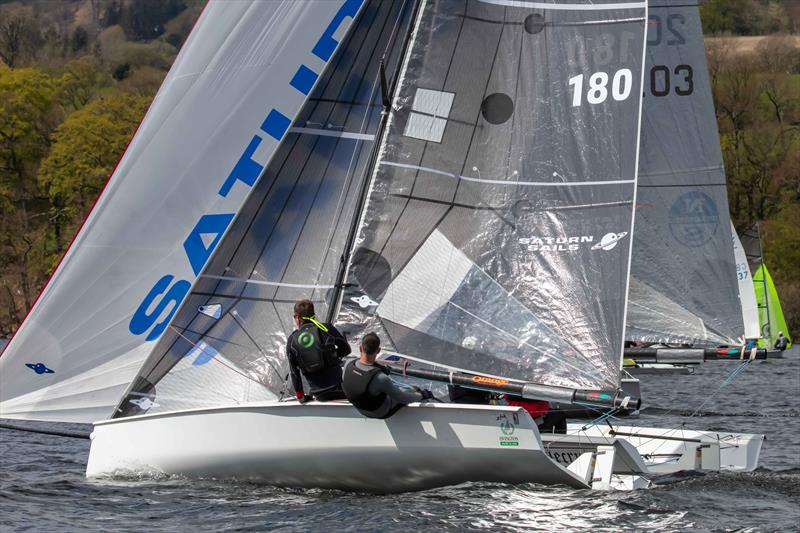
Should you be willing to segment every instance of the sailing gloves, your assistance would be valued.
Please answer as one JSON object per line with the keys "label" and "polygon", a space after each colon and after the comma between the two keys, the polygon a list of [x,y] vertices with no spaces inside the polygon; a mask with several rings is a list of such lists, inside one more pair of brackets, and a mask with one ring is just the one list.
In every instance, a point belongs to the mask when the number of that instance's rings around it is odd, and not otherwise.
{"label": "sailing gloves", "polygon": [[414,387],[418,393],[419,392],[422,396],[421,401],[429,400],[431,399],[435,399],[433,393],[429,390],[423,389],[419,387]]}

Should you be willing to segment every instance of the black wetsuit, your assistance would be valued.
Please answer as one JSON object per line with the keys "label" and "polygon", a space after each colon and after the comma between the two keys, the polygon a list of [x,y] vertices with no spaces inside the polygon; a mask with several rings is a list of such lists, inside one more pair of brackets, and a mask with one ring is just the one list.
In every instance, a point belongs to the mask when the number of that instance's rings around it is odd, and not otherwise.
{"label": "black wetsuit", "polygon": [[774,347],[776,349],[782,351],[786,350],[788,346],[788,339],[784,335],[780,335],[776,341]]}
{"label": "black wetsuit", "polygon": [[[356,360],[351,360],[345,365],[344,376],[344,389],[351,403],[366,417],[382,419],[389,418],[402,407],[410,403],[423,400],[423,393],[408,387],[404,387],[392,381],[380,365],[368,365]],[[354,395],[354,391],[358,391],[358,396]]]}
{"label": "black wetsuit", "polygon": [[[331,324],[323,324],[328,330],[327,334],[321,330],[317,331],[322,343],[332,342],[335,346],[337,360],[319,371],[311,373],[302,373],[309,386],[308,394],[313,396],[317,401],[327,401],[345,398],[341,389],[342,377],[341,359],[351,353],[351,348],[342,334]],[[297,336],[301,333],[298,328],[288,337],[286,349],[294,391],[299,392],[304,390],[301,375],[301,369],[298,361],[299,357],[296,347]]]}

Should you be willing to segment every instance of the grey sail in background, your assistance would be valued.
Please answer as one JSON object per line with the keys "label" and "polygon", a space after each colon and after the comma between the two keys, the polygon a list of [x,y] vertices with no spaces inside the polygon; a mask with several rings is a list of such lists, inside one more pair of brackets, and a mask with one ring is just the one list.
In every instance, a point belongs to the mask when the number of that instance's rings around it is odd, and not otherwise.
{"label": "grey sail in background", "polygon": [[352,254],[339,319],[353,339],[371,330],[380,333],[385,350],[456,368],[556,386],[599,388],[618,387],[624,327],[624,310],[635,182],[646,8],[644,2],[572,3],[443,0],[423,2],[402,71]]}
{"label": "grey sail in background", "polygon": [[724,169],[709,79],[697,1],[650,1],[647,57],[643,105],[641,153],[626,338],[631,341],[705,344],[734,343],[744,332],[735,270]]}
{"label": "grey sail in background", "polygon": [[334,286],[349,229],[356,215],[356,197],[369,173],[367,166],[381,118],[380,63],[384,57],[387,71],[392,73],[400,61],[414,6],[413,0],[392,2],[368,1],[276,154],[207,266],[118,409],[117,416],[186,408],[279,397],[284,392],[288,368],[285,356],[285,340],[293,328],[293,302],[307,297],[315,301],[317,316],[324,317],[334,298]]}

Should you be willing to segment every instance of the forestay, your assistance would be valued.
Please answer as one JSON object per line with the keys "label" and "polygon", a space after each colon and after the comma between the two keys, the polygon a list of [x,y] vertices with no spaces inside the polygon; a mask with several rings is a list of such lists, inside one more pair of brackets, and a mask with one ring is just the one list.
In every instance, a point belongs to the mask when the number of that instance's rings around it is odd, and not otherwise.
{"label": "forestay", "polygon": [[744,334],[746,339],[756,339],[760,336],[759,315],[752,275],[750,269],[747,256],[735,228],[731,221],[731,230],[735,261],[736,263],[736,274],[739,288],[740,302],[744,327]]}
{"label": "forestay", "polygon": [[351,258],[339,317],[353,339],[370,330],[380,334],[384,349],[442,365],[550,385],[591,388],[618,387],[623,337],[625,296],[635,184],[646,7],[644,2],[562,2],[424,0],[403,66]]}
{"label": "forestay", "polygon": [[323,321],[332,302],[346,237],[356,215],[357,195],[369,173],[367,167],[382,112],[379,67],[383,58],[389,75],[397,69],[415,2],[411,1],[385,2],[368,0],[346,38],[269,165],[180,310],[137,377],[128,396],[122,401],[115,416],[233,403],[279,397],[285,390],[288,368],[285,355],[286,336],[294,329],[292,306],[297,299],[310,298],[315,302],[317,315]]}
{"label": "forestay", "polygon": [[278,1],[274,2],[226,1],[209,2],[97,204],[28,317],[0,360],[0,417],[87,422],[108,417],[176,312],[264,169],[361,8],[363,0]]}
{"label": "forestay", "polygon": [[640,169],[626,338],[633,341],[662,342],[685,342],[706,345],[735,342],[744,332],[732,245],[725,178],[697,1],[650,1],[647,55],[643,107]]}

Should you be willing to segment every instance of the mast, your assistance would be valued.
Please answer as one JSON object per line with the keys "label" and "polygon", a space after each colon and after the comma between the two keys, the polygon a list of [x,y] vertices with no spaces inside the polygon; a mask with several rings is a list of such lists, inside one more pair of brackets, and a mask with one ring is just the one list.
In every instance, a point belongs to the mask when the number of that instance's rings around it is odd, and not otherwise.
{"label": "mast", "polygon": [[[379,75],[380,77],[383,108],[380,123],[367,164],[370,179],[364,179],[359,194],[352,222],[349,228],[344,248],[341,255],[339,269],[337,273],[330,305],[326,319],[327,323],[332,323],[338,314],[351,255],[362,213],[372,181],[375,163],[377,159],[381,143],[391,111],[391,103],[398,84],[398,78],[403,66],[403,61],[398,62],[392,76],[392,80],[390,86],[387,82],[385,74],[385,56],[380,59]],[[414,0],[414,7],[411,17],[412,23],[409,27],[405,36],[401,52],[401,57],[406,57],[409,43],[416,27],[420,4],[422,0]]]}

